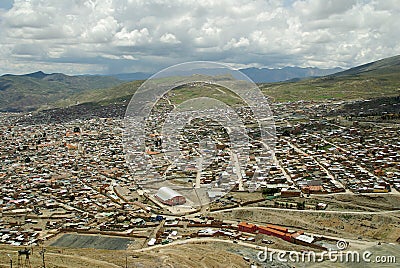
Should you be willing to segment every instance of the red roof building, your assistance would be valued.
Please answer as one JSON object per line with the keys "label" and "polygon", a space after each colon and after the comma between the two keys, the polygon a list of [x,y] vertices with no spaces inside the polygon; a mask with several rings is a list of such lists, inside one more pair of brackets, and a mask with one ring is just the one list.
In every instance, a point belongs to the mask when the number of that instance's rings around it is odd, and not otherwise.
{"label": "red roof building", "polygon": [[257,226],[254,224],[249,224],[245,222],[242,222],[238,224],[238,230],[244,232],[248,232],[253,233],[257,230]]}

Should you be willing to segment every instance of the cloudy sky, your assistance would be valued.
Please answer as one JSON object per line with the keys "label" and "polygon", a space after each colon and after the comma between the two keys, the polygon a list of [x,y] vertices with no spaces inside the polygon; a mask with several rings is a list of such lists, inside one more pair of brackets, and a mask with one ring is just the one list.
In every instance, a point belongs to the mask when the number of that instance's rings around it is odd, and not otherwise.
{"label": "cloudy sky", "polygon": [[41,0],[0,0],[0,73],[25,73],[40,70],[47,72],[62,72],[70,74],[94,73],[155,72],[170,65],[183,62],[200,60],[224,62],[237,67],[253,66],[257,67],[312,66],[323,68],[338,67],[349,67],[386,57],[400,54],[400,6],[398,0],[286,0],[282,1],[268,0],[238,1],[206,0],[201,1],[181,0]]}

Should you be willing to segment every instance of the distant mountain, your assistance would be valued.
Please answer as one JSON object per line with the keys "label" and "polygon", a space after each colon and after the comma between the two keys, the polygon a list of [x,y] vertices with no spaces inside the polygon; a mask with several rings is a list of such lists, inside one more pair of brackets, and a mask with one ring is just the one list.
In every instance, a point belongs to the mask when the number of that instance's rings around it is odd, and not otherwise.
{"label": "distant mountain", "polygon": [[256,83],[263,83],[280,82],[294,79],[298,79],[312,77],[318,77],[333,74],[344,70],[340,68],[326,69],[322,69],[310,67],[305,68],[297,67],[285,67],[281,69],[256,68],[252,68],[240,69],[240,71],[244,73]]}
{"label": "distant mountain", "polygon": [[[258,68],[252,68],[238,69],[243,73],[255,82],[258,83],[263,83],[280,82],[289,80],[294,79],[300,79],[312,77],[318,77],[328,75],[339,72],[344,70],[340,68],[326,69],[322,69],[310,67],[306,68],[296,67],[285,67],[280,69]],[[174,75],[179,76],[186,76],[194,74],[215,75],[226,75],[226,69],[222,68],[208,68],[206,69],[182,70],[182,71],[174,73]],[[149,73],[136,72],[136,73],[113,74],[112,76],[121,80],[127,81],[144,80],[149,78],[153,74]]]}
{"label": "distant mountain", "polygon": [[[340,100],[361,99],[390,96],[398,96],[400,87],[400,55],[355,67],[348,70],[315,78],[303,79],[307,77],[312,77],[336,71],[340,69],[323,70],[315,68],[308,68],[288,67],[277,70],[267,69],[248,68],[241,71],[260,84],[261,91],[275,101],[318,100],[335,99]],[[120,80],[135,78],[127,74],[121,75],[119,80],[115,77],[86,75],[80,76],[70,76],[58,73],[52,74],[46,74],[41,71],[24,75],[4,75],[0,77],[0,111],[32,111],[38,109],[44,109],[56,107],[63,107],[85,103],[90,103],[98,105],[112,105],[127,104],[132,96],[143,80],[124,83]],[[224,75],[224,70],[216,68],[208,70],[183,71],[177,75],[189,75],[194,73],[213,74]],[[151,74],[136,73],[136,78],[145,78]],[[260,83],[260,81],[289,80],[289,81],[270,83]]]}
{"label": "distant mountain", "polygon": [[145,80],[147,79],[153,74],[140,72],[136,72],[134,73],[126,73],[107,75],[110,76],[111,76],[123,81],[128,81]]}
{"label": "distant mountain", "polygon": [[335,99],[339,100],[362,99],[366,99],[382,97],[400,96],[400,55],[357,66],[345,71],[339,72],[334,74],[312,79],[303,80],[295,82],[286,82],[271,84],[265,84],[260,86],[265,94],[271,96],[277,101],[312,100],[318,100]]}
{"label": "distant mountain", "polygon": [[[24,75],[19,75],[21,77],[22,76],[35,78],[40,79],[42,79],[50,75],[43,73],[45,72],[39,71],[37,72],[36,72]],[[10,75],[3,75],[6,77],[19,76],[17,75],[13,75],[9,74]]]}
{"label": "distant mountain", "polygon": [[[162,77],[175,76],[190,76],[194,74],[213,75],[223,75],[227,74],[227,70],[223,68],[205,68],[201,69],[194,69],[182,70],[178,71],[174,70],[172,74],[170,71],[169,73],[168,70],[163,71],[163,73],[157,76],[158,78]],[[154,74],[150,73],[134,72],[136,73],[131,73],[115,74],[109,75],[122,80],[129,82],[130,81],[145,80],[149,78]]]}
{"label": "distant mountain", "polygon": [[22,75],[17,75],[7,74],[0,77],[0,111],[28,111],[35,110],[39,108],[48,108],[54,102],[65,98],[73,94],[94,89],[113,87],[123,82],[113,77],[101,76],[71,76],[59,73],[47,74],[40,71],[34,73]]}
{"label": "distant mountain", "polygon": [[[304,79],[294,78],[289,81],[270,83],[260,83],[259,86],[265,95],[269,96],[271,100],[281,102],[303,100],[321,100],[333,99],[342,100],[370,98],[398,95],[400,86],[400,71],[398,67],[399,56],[393,58],[364,65],[350,69],[346,71],[316,78]],[[57,106],[66,106],[78,103],[96,103],[102,105],[118,104],[122,105],[126,105],[136,90],[141,84],[143,80],[138,80],[122,84],[112,88],[97,90],[92,90],[73,95],[59,102]],[[317,75],[316,70],[312,68],[298,68],[304,74],[307,69],[308,74]],[[207,71],[215,74],[222,74],[220,69],[211,69]],[[183,71],[178,75],[188,75],[194,71]],[[205,74],[205,70],[197,70],[197,74],[201,71]],[[294,67],[288,67],[289,70],[297,68]],[[364,68],[368,65],[368,71]]]}

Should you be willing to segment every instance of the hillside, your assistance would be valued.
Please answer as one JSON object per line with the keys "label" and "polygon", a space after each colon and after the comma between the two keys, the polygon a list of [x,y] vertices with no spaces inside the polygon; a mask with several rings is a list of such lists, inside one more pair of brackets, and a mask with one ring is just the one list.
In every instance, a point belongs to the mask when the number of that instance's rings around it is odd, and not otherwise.
{"label": "hillside", "polygon": [[[255,82],[258,83],[268,83],[285,81],[293,79],[302,79],[308,77],[318,77],[327,75],[343,71],[343,69],[339,68],[327,69],[323,69],[312,67],[303,68],[299,67],[288,67],[272,69],[268,68],[256,68],[251,68],[238,69],[243,73]],[[150,73],[137,72],[135,73],[114,74],[110,75],[121,80],[128,81],[141,80],[145,80],[153,75]],[[225,75],[226,70],[223,68],[216,68],[214,69],[209,69],[208,74],[219,75]],[[176,74],[179,75],[186,75],[194,73],[197,73],[196,70],[188,70]],[[197,70],[201,73],[205,70]]]}
{"label": "hillside", "polygon": [[40,71],[31,74],[21,75],[14,75],[8,74],[0,77],[0,111],[28,111],[35,110],[39,108],[46,108],[54,102],[76,93],[93,89],[114,87],[122,82],[114,77],[98,76],[70,76],[58,73],[50,74],[46,74]]}
{"label": "hillside", "polygon": [[[58,107],[65,107],[78,104],[87,103],[92,105],[127,104],[138,87],[142,84],[143,80],[124,83],[116,78],[101,76],[69,76],[62,74],[45,74],[41,72],[20,76],[12,75],[5,75],[0,78],[0,111],[30,111],[38,109],[46,109]],[[339,73],[317,78],[310,78],[297,81],[270,83],[259,83],[261,90],[274,101],[281,102],[303,100],[320,100],[335,99],[339,100],[364,99],[399,95],[400,83],[400,56],[393,57],[362,65]]]}
{"label": "hillside", "polygon": [[54,107],[64,107],[84,103],[90,103],[102,105],[106,105],[118,103],[128,103],[130,99],[136,91],[144,81],[133,81],[118,85],[114,87],[99,89],[88,90],[80,93],[73,94],[65,98],[54,103]]}
{"label": "hillside", "polygon": [[[316,100],[317,101],[331,99],[343,100],[356,99],[367,99],[372,98],[398,95],[400,87],[400,56],[389,58],[353,68],[346,71],[335,74],[317,78],[311,78],[298,81],[273,83],[260,83],[259,86],[263,92],[273,100],[278,101]],[[87,102],[95,102],[104,104],[111,103],[127,102],[131,97],[143,81],[134,81],[108,89],[85,92],[81,94],[75,95],[64,101],[63,105],[67,104]]]}
{"label": "hillside", "polygon": [[285,81],[294,79],[298,79],[296,80],[307,78],[324,76],[339,72],[344,70],[340,68],[328,69],[310,68],[312,67],[305,68],[297,67],[285,67],[281,69],[256,68],[252,68],[240,69],[240,71],[244,73],[256,83],[269,83]]}
{"label": "hillside", "polygon": [[385,59],[355,67],[343,72],[319,78],[302,80],[297,82],[287,82],[261,85],[262,91],[267,95],[272,97],[277,101],[316,100],[336,99],[340,100],[359,99],[366,99],[380,97],[400,95],[400,56],[397,56]]}
{"label": "hillside", "polygon": [[400,73],[400,55],[392,57],[383,59],[373,62],[358,66],[342,72],[335,73],[333,76],[335,77],[339,77],[355,75],[359,76],[380,75],[391,75]]}

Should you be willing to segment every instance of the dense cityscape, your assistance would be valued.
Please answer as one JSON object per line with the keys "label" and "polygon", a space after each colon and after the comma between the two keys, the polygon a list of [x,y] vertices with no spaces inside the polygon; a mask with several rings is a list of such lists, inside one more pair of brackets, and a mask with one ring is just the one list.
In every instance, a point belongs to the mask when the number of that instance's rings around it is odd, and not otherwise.
{"label": "dense cityscape", "polygon": [[0,268],[295,268],[353,268],[399,267],[400,258],[400,54],[399,1],[367,0],[210,0],[206,1],[126,0],[0,0]]}
{"label": "dense cityscape", "polygon": [[[122,141],[123,115],[116,113],[110,117],[91,117],[59,123],[52,119],[43,120],[43,114],[31,113],[23,115],[8,113],[2,113],[1,166],[0,177],[3,181],[0,232],[1,243],[28,247],[36,245],[63,245],[63,236],[72,233],[106,235],[127,238],[125,246],[118,242],[114,249],[127,248],[137,250],[157,244],[166,244],[188,238],[216,236],[255,247],[274,242],[271,237],[282,239],[283,248],[296,244],[319,249],[335,249],[335,241],[342,239],[328,231],[314,234],[274,224],[258,227],[252,222],[239,221],[213,216],[215,212],[235,209],[243,206],[303,210],[330,210],[328,202],[313,202],[313,197],[341,193],[352,195],[369,194],[400,195],[400,181],[399,160],[400,144],[397,125],[386,122],[361,121],[363,117],[330,116],[330,111],[339,111],[345,102],[329,101],[324,103],[307,101],[272,104],[272,108],[276,122],[277,142],[274,158],[268,172],[264,172],[255,181],[250,179],[256,170],[257,160],[252,150],[247,168],[238,171],[241,181],[233,174],[225,173],[226,163],[231,159],[223,140],[216,141],[221,151],[216,158],[218,163],[212,166],[213,172],[203,172],[201,180],[202,184],[232,176],[228,181],[234,182],[231,192],[226,195],[213,188],[208,197],[217,198],[217,202],[187,210],[183,209],[186,202],[168,203],[169,195],[155,194],[141,188],[132,177],[125,159]],[[171,170],[164,174],[178,180],[186,179],[185,183],[196,181],[196,170]],[[176,216],[171,213],[181,206]],[[255,237],[256,230],[262,237]],[[189,138],[186,143],[193,147]]]}

